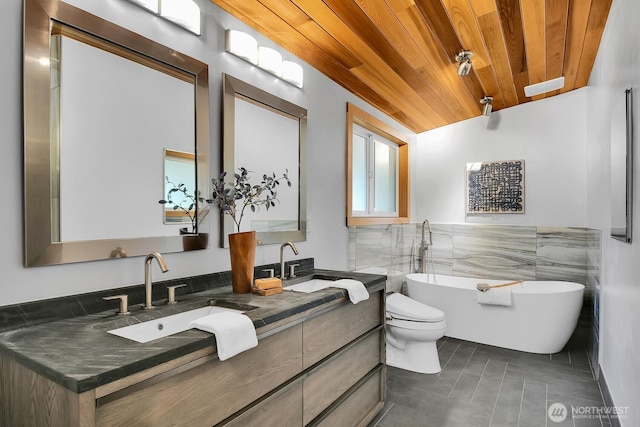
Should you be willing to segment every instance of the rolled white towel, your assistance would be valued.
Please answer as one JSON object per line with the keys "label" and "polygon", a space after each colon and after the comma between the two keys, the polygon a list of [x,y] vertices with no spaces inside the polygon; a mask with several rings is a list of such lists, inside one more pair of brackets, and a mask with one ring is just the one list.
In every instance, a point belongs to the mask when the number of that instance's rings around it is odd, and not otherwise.
{"label": "rolled white towel", "polygon": [[338,279],[330,285],[337,288],[346,289],[348,292],[350,300],[354,305],[369,298],[369,293],[363,283],[357,280],[351,279]]}
{"label": "rolled white towel", "polygon": [[249,317],[243,314],[232,311],[223,311],[199,318],[191,322],[190,326],[211,333],[215,334],[217,350],[219,359],[223,361],[240,353],[257,346],[258,342],[256,333],[253,323]]}
{"label": "rolled white towel", "polygon": [[478,290],[476,293],[477,297],[477,302],[480,304],[490,305],[511,306],[512,304],[512,300],[511,296],[512,292],[510,288],[506,287],[502,288],[492,288],[488,290],[483,292]]}

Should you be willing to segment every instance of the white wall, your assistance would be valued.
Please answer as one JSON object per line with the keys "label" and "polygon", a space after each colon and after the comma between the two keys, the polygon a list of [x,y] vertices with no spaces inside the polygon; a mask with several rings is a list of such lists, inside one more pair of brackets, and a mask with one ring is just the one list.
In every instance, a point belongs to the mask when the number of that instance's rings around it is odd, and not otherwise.
{"label": "white wall", "polygon": [[[612,6],[594,68],[589,83],[587,134],[588,144],[588,226],[602,229],[602,263],[600,325],[600,364],[616,406],[629,407],[627,417],[620,420],[623,426],[640,426],[640,312],[640,243],[640,149],[638,144],[640,132],[640,67],[638,19],[640,15],[640,3],[636,0],[615,0]],[[634,168],[634,232],[632,245],[609,238],[609,156],[610,114],[614,105],[624,97],[623,92],[627,88],[634,88],[634,147],[635,151]]]}
{"label": "white wall", "polygon": [[[351,102],[401,131],[410,133],[309,66],[303,63],[306,87],[302,90],[283,82],[235,57],[223,53],[225,28],[241,29],[255,35],[261,44],[279,49],[288,60],[295,58],[206,0],[197,0],[202,10],[203,34],[199,38],[123,0],[69,0],[68,2],[209,64],[210,99],[211,177],[219,174],[221,143],[221,77],[224,72],[308,109],[308,213],[309,225],[307,241],[299,244],[300,257],[314,257],[319,268],[346,269],[348,233],[345,223],[346,102]],[[0,69],[0,138],[3,150],[0,160],[3,187],[3,237],[0,241],[0,306],[35,300],[143,283],[143,258],[134,258],[25,269],[22,263],[22,121],[21,117],[22,95],[22,0],[2,0],[0,4],[0,44],[3,56],[3,65]],[[154,279],[167,279],[230,269],[228,250],[215,247],[207,250],[165,255],[170,271],[162,276],[154,266]],[[270,245],[257,248],[256,264],[277,262],[279,258],[279,245]],[[217,217],[209,214],[210,238],[214,246],[219,239]],[[286,259],[293,259],[289,252]]]}
{"label": "white wall", "polygon": [[[525,225],[568,226],[585,226],[587,221],[586,202],[586,131],[585,126],[587,91],[583,89],[546,99],[495,112],[489,118],[482,116],[420,134],[415,149],[415,167],[412,184],[413,220],[418,221],[426,218],[433,222],[460,223],[487,223]],[[525,159],[525,214],[465,215],[465,196],[466,164],[470,162]]]}

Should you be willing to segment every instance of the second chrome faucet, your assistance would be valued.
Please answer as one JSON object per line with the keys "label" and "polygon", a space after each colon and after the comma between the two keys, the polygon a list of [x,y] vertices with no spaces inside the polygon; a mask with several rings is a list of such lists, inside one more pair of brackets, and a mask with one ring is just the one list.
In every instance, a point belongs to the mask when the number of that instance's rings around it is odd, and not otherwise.
{"label": "second chrome faucet", "polygon": [[153,309],[152,300],[152,287],[151,270],[151,266],[153,259],[156,259],[159,265],[162,272],[165,273],[169,270],[165,262],[163,256],[157,252],[153,252],[146,256],[145,261],[145,300],[144,309]]}
{"label": "second chrome faucet", "polygon": [[299,253],[294,243],[290,242],[286,242],[281,245],[280,250],[280,277],[283,281],[285,278],[285,270],[284,251],[285,247],[290,246],[295,255],[298,255]]}

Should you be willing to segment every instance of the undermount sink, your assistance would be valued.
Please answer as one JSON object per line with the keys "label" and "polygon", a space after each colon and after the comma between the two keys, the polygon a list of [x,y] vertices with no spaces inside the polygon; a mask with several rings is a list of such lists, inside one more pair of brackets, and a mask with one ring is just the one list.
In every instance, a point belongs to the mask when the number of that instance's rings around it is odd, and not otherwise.
{"label": "undermount sink", "polygon": [[[107,331],[108,333],[132,340],[141,343],[146,343],[161,338],[191,329],[190,322],[211,314],[227,311],[242,313],[255,307],[231,303],[225,304],[217,300],[213,300],[209,302],[212,305],[199,308],[172,315],[167,316]],[[230,306],[237,306],[237,308],[230,308]]]}
{"label": "undermount sink", "polygon": [[284,287],[284,290],[288,290],[306,293],[310,293],[333,286],[335,280],[322,279],[318,278],[315,278],[296,284]]}

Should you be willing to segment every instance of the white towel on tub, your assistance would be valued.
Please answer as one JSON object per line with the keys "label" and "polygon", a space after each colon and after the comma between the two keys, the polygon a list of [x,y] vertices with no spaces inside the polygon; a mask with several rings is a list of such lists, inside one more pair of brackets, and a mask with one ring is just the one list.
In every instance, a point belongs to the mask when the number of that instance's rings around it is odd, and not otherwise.
{"label": "white towel on tub", "polygon": [[190,326],[211,333],[215,334],[217,351],[219,359],[223,361],[240,353],[257,346],[258,342],[256,332],[253,323],[249,317],[243,314],[231,311],[223,311],[199,318],[191,322]]}
{"label": "white towel on tub", "polygon": [[349,279],[340,279],[332,283],[331,287],[346,289],[348,293],[350,300],[354,305],[369,298],[369,293],[363,283],[357,280]]}
{"label": "white towel on tub", "polygon": [[480,291],[476,291],[477,297],[477,302],[480,304],[490,305],[511,306],[512,304],[512,291],[508,286],[503,288],[492,288],[484,292]]}

